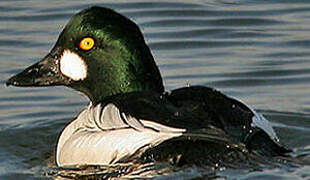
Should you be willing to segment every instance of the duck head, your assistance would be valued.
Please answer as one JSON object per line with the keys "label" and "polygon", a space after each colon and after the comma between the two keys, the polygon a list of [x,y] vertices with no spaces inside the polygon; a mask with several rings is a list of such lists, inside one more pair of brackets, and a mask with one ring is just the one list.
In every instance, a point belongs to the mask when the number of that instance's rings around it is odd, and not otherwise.
{"label": "duck head", "polygon": [[164,91],[161,75],[155,63],[152,55],[144,40],[142,33],[136,24],[127,18],[116,12],[110,9],[101,7],[91,7],[80,12],[74,16],[72,18],[61,33],[55,45],[50,52],[42,60],[9,79],[6,84],[16,86],[53,86],[62,85],[67,86],[82,92],[87,95],[94,104],[96,104],[111,95],[136,91],[152,91],[160,93]]}

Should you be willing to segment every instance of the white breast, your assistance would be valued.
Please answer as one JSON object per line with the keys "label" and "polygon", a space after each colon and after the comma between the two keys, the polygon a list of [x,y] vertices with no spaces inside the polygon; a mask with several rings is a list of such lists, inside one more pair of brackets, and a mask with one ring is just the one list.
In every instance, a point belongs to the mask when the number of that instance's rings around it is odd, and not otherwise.
{"label": "white breast", "polygon": [[57,146],[56,159],[58,166],[82,164],[105,165],[115,163],[125,157],[141,153],[149,147],[151,146],[155,146],[164,141],[171,138],[181,136],[185,129],[174,128],[166,126],[146,120],[139,120],[133,117],[122,114],[116,106],[112,104],[107,105],[102,108],[100,104],[95,107],[90,104],[87,108],[82,111],[77,118],[73,121],[65,128],[60,137]]}

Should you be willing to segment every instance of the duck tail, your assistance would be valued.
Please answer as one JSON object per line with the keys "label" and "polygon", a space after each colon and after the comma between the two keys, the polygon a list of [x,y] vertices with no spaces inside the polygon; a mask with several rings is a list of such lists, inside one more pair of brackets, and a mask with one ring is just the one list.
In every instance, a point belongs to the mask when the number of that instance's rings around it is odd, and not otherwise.
{"label": "duck tail", "polygon": [[271,139],[267,133],[262,130],[258,128],[256,128],[256,132],[251,134],[250,136],[246,138],[245,142],[246,148],[250,151],[254,151],[264,156],[268,156],[272,157],[279,156],[288,156],[288,153],[292,152],[292,150],[279,144],[279,143],[274,140]]}

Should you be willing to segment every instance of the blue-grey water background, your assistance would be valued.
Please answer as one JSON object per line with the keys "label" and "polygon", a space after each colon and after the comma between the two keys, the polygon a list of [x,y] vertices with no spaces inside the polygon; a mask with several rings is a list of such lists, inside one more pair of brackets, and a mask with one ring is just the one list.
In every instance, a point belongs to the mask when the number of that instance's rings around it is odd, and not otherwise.
{"label": "blue-grey water background", "polygon": [[[294,149],[293,155],[304,155],[310,159],[310,0],[263,0],[259,1],[245,0],[146,1],[66,0],[0,0],[0,169],[0,179],[46,179],[43,173],[53,159],[57,138],[62,129],[88,103],[88,99],[81,94],[64,87],[34,88],[25,88],[5,87],[5,82],[9,77],[42,58],[52,47],[62,29],[72,15],[84,8],[94,5],[110,7],[125,15],[137,23],[142,30],[158,64],[167,90],[187,85],[204,85],[214,87],[229,95],[239,98],[263,114],[269,119],[283,143]],[[218,179],[310,179],[310,166],[302,166],[294,168],[278,168],[244,173],[242,170],[224,170],[217,173]],[[194,168],[169,177],[189,179],[201,176]]]}

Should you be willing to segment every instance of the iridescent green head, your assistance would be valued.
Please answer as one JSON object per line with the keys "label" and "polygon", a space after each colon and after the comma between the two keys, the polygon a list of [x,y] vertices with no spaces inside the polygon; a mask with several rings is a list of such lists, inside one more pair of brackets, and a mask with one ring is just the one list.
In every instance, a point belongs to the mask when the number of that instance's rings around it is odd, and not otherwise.
{"label": "iridescent green head", "polygon": [[101,7],[91,7],[80,12],[73,16],[60,35],[54,47],[48,55],[39,62],[29,67],[20,73],[8,80],[7,85],[24,86],[43,86],[64,85],[73,88],[86,94],[95,104],[103,100],[107,97],[116,94],[137,91],[152,91],[160,93],[164,91],[161,75],[150,51],[144,40],[142,33],[135,23],[113,10]]}

